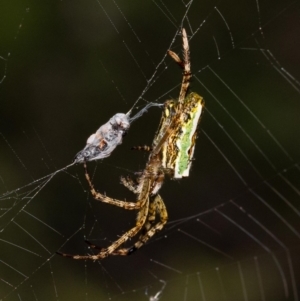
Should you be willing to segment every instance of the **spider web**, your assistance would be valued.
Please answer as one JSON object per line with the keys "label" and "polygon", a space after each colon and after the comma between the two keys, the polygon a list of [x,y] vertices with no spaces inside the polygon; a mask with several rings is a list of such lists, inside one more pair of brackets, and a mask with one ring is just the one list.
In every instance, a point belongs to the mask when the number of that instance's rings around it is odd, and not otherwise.
{"label": "spider web", "polygon": [[[146,1],[135,3],[120,1],[64,1],[37,3],[29,0],[26,4],[16,1],[6,1],[1,10],[0,81],[1,105],[0,134],[1,138],[0,205],[0,300],[250,300],[299,300],[300,184],[299,161],[300,157],[299,102],[299,1],[266,1],[258,0],[236,1]],[[87,137],[117,112],[127,112],[138,99],[136,110],[149,101],[161,103],[178,95],[182,75],[178,67],[166,54],[167,49],[181,53],[181,38],[178,33],[183,23],[190,38],[191,62],[193,77],[191,89],[205,98],[206,108],[201,122],[191,176],[180,181],[166,180],[161,192],[169,213],[169,221],[164,230],[131,257],[112,257],[96,262],[75,261],[55,255],[56,250],[76,254],[92,253],[84,239],[106,246],[133,226],[136,214],[91,200],[81,164],[59,171],[71,163],[74,156],[84,145]],[[154,108],[134,123],[124,141],[108,159],[90,165],[96,188],[115,198],[131,200],[135,197],[119,184],[119,176],[143,170],[148,154],[130,151],[130,146],[151,143],[160,118],[161,110]]]}

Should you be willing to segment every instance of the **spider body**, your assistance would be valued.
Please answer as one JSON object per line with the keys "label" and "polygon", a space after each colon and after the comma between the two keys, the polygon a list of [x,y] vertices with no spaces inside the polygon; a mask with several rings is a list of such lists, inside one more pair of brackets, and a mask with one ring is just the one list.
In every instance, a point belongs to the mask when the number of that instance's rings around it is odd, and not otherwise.
{"label": "spider body", "polygon": [[[177,178],[188,176],[195,145],[196,131],[204,103],[202,97],[195,93],[190,93],[187,97],[187,92],[191,75],[190,69],[188,40],[185,29],[182,29],[183,47],[184,56],[182,61],[173,51],[168,51],[169,54],[183,70],[183,78],[179,97],[177,101],[166,101],[165,107],[158,130],[155,136],[151,147],[138,147],[138,149],[146,149],[150,150],[149,158],[144,169],[135,180],[128,178],[121,178],[121,183],[136,195],[138,200],[131,202],[114,199],[96,191],[93,185],[88,172],[85,160],[83,162],[85,170],[85,175],[90,187],[91,193],[94,199],[129,210],[138,210],[135,226],[120,237],[107,248],[99,247],[87,241],[91,248],[100,250],[97,254],[81,255],[74,255],[62,253],[57,253],[63,256],[75,259],[84,259],[96,260],[104,258],[110,255],[129,255],[142,246],[157,232],[161,230],[166,223],[168,218],[166,207],[161,197],[158,193],[164,181],[166,173],[172,177]],[[138,234],[140,232],[140,236],[133,246],[126,248],[121,247],[124,243]],[[159,217],[158,221],[155,219]]]}
{"label": "spider body", "polygon": [[192,161],[194,152],[197,133],[196,131],[204,105],[203,98],[196,93],[191,92],[184,100],[182,104],[176,101],[170,101],[166,102],[165,110],[163,114],[156,139],[154,140],[154,144],[160,140],[160,133],[165,132],[166,128],[172,127],[172,122],[174,122],[174,129],[162,146],[162,164],[164,168],[171,170],[172,177],[176,179],[189,176]]}

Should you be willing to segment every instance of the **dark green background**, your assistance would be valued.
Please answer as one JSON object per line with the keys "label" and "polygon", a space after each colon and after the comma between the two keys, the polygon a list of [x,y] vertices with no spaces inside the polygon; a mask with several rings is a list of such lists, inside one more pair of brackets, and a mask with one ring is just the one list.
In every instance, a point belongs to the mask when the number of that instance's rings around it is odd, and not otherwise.
{"label": "dark green background", "polygon": [[[283,70],[299,80],[299,39],[300,21],[299,1],[259,1],[260,11],[258,15],[256,1],[193,1],[184,24],[188,34],[198,29],[190,42],[193,77],[191,89],[204,97],[207,109],[201,122],[191,176],[181,181],[166,180],[161,192],[168,209],[170,221],[165,230],[140,251],[128,258],[109,258],[99,263],[77,262],[56,256],[44,264],[79,227],[86,226],[60,250],[69,253],[88,253],[84,240],[85,236],[104,247],[134,224],[134,213],[98,203],[90,198],[82,166],[73,166],[65,173],[58,174],[28,203],[25,210],[57,230],[60,236],[20,210],[34,194],[35,185],[2,197],[0,208],[15,207],[0,219],[1,228],[10,223],[1,234],[1,239],[20,245],[43,256],[33,256],[2,241],[0,247],[0,259],[28,276],[28,280],[15,290],[0,281],[0,299],[12,291],[7,300],[33,300],[60,300],[100,300],[118,295],[115,300],[146,300],[145,287],[150,286],[149,293],[155,293],[161,286],[157,279],[165,279],[167,283],[162,300],[182,300],[186,291],[188,300],[202,300],[197,272],[201,272],[206,300],[243,300],[241,270],[245,281],[248,300],[259,300],[261,296],[255,262],[260,268],[266,300],[285,300],[282,274],[287,282],[288,300],[296,300],[290,275],[292,265],[295,277],[299,281],[299,237],[278,216],[289,222],[293,229],[300,230],[299,217],[291,207],[299,208],[299,196],[285,179],[299,189],[299,87]],[[2,1],[0,12],[0,55],[8,61],[0,60],[0,77],[7,76],[0,86],[0,123],[1,193],[12,191],[71,163],[76,153],[83,148],[87,137],[117,112],[127,112],[142,93],[180,26],[186,8],[181,1],[130,1],[29,1],[25,3],[18,1]],[[130,151],[131,146],[151,143],[160,118],[160,108],[151,108],[147,114],[133,124],[122,145],[108,158],[101,162],[90,164],[90,170],[95,170],[95,187],[113,197],[130,200],[133,196],[119,184],[119,177],[142,170],[147,159],[147,154]],[[182,72],[167,56],[158,69],[150,88],[143,96],[147,101],[163,102],[178,95]],[[23,282],[23,277],[0,263],[0,278],[16,286]],[[281,241],[284,247],[239,209],[236,203]],[[172,46],[173,51],[181,54],[181,39],[178,35]],[[49,250],[50,255],[18,226],[24,228]],[[285,154],[270,137],[269,130],[289,154]],[[264,129],[244,106],[239,99],[264,123]],[[234,41],[234,48],[228,30],[215,5],[226,20]],[[259,195],[272,210],[251,194],[249,188]],[[239,126],[251,136],[254,143],[240,130]],[[218,210],[240,226],[236,226],[222,215]],[[248,163],[245,156],[252,162],[259,174]],[[217,42],[220,55],[218,59],[214,38]],[[122,14],[126,17],[135,32],[130,29]],[[283,271],[280,276],[275,257]],[[215,251],[204,245],[201,241],[219,250]],[[234,142],[229,140],[222,128],[226,130]],[[291,265],[288,261],[287,249],[291,255]],[[230,118],[216,100],[230,113]],[[145,102],[141,99],[138,104],[140,109]],[[234,143],[245,153],[244,158]],[[57,290],[58,299],[55,295],[53,279]],[[183,223],[175,223],[180,218]],[[10,221],[13,216],[16,223]]]}

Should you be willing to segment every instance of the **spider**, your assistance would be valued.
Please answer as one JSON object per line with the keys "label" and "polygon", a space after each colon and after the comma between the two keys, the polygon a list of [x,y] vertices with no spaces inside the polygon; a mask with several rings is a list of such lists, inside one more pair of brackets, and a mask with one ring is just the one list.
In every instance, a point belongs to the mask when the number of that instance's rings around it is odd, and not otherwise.
{"label": "spider", "polygon": [[[183,77],[179,97],[177,101],[173,100],[165,102],[165,106],[159,127],[152,144],[151,148],[147,147],[140,147],[138,148],[150,150],[149,158],[145,168],[139,175],[135,181],[130,178],[121,177],[121,183],[138,196],[136,202],[131,202],[114,199],[96,191],[90,178],[87,168],[86,161],[83,162],[85,170],[85,176],[90,187],[91,193],[94,199],[129,210],[138,210],[136,222],[135,226],[120,237],[107,248],[103,248],[95,245],[87,241],[91,248],[100,250],[98,253],[86,255],[75,255],[57,252],[58,254],[75,259],[89,260],[97,260],[102,259],[110,255],[129,255],[142,246],[157,232],[161,230],[167,222],[168,216],[166,207],[161,197],[158,193],[163,183],[166,174],[174,178],[179,178],[188,176],[194,151],[196,135],[196,130],[204,104],[203,98],[195,93],[191,93],[187,96],[191,76],[189,56],[189,47],[187,35],[185,29],[182,29],[183,49],[183,61],[177,54],[168,49],[168,53],[183,70]],[[140,236],[133,246],[126,248],[121,247],[124,243],[139,233],[141,232]],[[156,223],[156,215],[158,215],[160,220]]]}

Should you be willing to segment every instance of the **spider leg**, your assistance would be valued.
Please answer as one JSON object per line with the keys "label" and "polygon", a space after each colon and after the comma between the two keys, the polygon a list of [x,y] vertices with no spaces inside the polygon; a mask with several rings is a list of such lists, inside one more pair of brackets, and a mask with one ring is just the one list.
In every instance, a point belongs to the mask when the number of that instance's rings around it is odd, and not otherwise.
{"label": "spider leg", "polygon": [[[64,257],[75,259],[88,259],[97,260],[100,258],[96,258],[97,255],[86,255],[80,256],[82,255],[76,255],[72,254],[64,253],[57,251],[56,254],[57,254]],[[106,250],[102,247],[98,247],[100,246],[95,245],[89,241],[87,240],[84,241],[90,246],[90,248],[94,249],[98,249],[102,251]]]}
{"label": "spider leg", "polygon": [[[160,217],[160,221],[149,229],[139,240],[135,245],[135,250],[139,248],[147,242],[153,235],[159,231],[161,231],[168,219],[168,215],[165,204],[164,204],[163,200],[160,195],[156,195],[156,196],[153,202],[154,204],[153,208],[154,212],[153,223],[155,219],[155,212],[156,214],[157,212]],[[151,219],[150,221],[150,226],[151,224]]]}
{"label": "spider leg", "polygon": [[98,246],[87,240],[85,240],[85,243],[89,245],[90,247],[90,248],[94,249],[98,249],[103,251],[105,248]]}
{"label": "spider leg", "polygon": [[148,213],[149,202],[148,198],[147,201],[144,206],[139,213],[137,219],[136,226],[131,229],[124,234],[110,246],[109,247],[105,249],[101,249],[101,250],[98,254],[92,255],[73,255],[69,254],[59,253],[58,254],[63,256],[75,259],[84,260],[88,259],[91,260],[97,260],[102,259],[114,253],[115,250],[129,239],[135,236],[142,228],[146,221]]}
{"label": "spider leg", "polygon": [[[150,188],[152,181],[146,179],[143,184],[139,198],[140,201],[137,201],[142,205],[138,213],[135,227],[131,229],[124,234],[107,248],[103,248],[98,254],[88,255],[75,255],[58,252],[56,253],[62,256],[80,260],[98,260],[107,257],[111,254],[124,243],[128,240],[136,235],[143,227],[146,221],[148,216],[149,206],[149,194]],[[89,245],[93,248],[98,249],[98,247],[93,244],[88,242]]]}
{"label": "spider leg", "polygon": [[139,192],[138,189],[138,185],[133,179],[128,176],[128,177],[124,178],[126,177],[122,177],[120,178],[121,184],[122,184],[128,189],[134,193],[137,194]]}
{"label": "spider leg", "polygon": [[145,151],[149,152],[152,151],[152,147],[145,145],[141,146],[135,146],[131,147],[131,150]]}
{"label": "spider leg", "polygon": [[[154,200],[151,203],[149,207],[149,213],[147,221],[145,224],[144,228],[146,231],[146,233],[140,236],[139,239],[132,247],[128,248],[123,248],[116,251],[110,254],[114,255],[130,255],[135,251],[144,245],[152,236],[163,228],[166,223],[168,218],[168,214],[166,208],[166,207],[160,195],[156,195]],[[153,226],[154,220],[155,222],[155,217],[156,213],[158,213],[160,217],[160,221],[156,224]]]}
{"label": "spider leg", "polygon": [[91,255],[74,255],[65,253],[57,252],[55,253],[57,254],[64,257],[80,260],[98,260],[102,258],[105,258],[103,257],[99,257],[99,254]]}
{"label": "spider leg", "polygon": [[192,76],[191,71],[189,55],[189,47],[188,38],[185,30],[183,27],[182,31],[183,47],[183,61],[176,53],[172,52],[174,51],[168,50],[168,53],[173,59],[183,70],[183,77],[180,91],[178,100],[179,104],[183,104],[189,87],[191,76]]}
{"label": "spider leg", "polygon": [[[149,205],[148,217],[142,229],[141,230],[142,232],[139,238],[139,240],[147,233],[154,223],[155,221],[156,210],[156,206],[155,201],[151,201]],[[119,249],[113,252],[111,255],[130,255],[132,252],[129,251],[135,247],[133,245],[132,247]]]}
{"label": "spider leg", "polygon": [[148,232],[150,228],[154,225],[156,217],[156,207],[155,198],[154,200],[150,202],[149,207],[149,211],[147,219],[143,228],[141,232],[141,234],[139,238],[140,239]]}
{"label": "spider leg", "polygon": [[[101,250],[98,254],[90,255],[75,255],[58,252],[55,252],[59,255],[70,258],[80,260],[97,260],[105,258],[114,253],[115,250],[129,239],[133,237],[141,230],[145,223],[147,218],[149,206],[149,198],[147,198],[145,205],[141,210],[138,215],[136,223],[136,226],[131,229],[124,234],[110,246],[107,248],[101,248]],[[98,247],[88,242],[92,248],[98,249]]]}
{"label": "spider leg", "polygon": [[88,183],[89,184],[91,193],[94,199],[98,200],[102,202],[117,206],[123,208],[127,210],[136,210],[140,209],[145,201],[145,199],[141,199],[140,201],[135,202],[131,202],[123,201],[115,199],[108,197],[104,194],[97,192],[94,187],[90,178],[87,168],[86,162],[84,162],[85,176]]}

